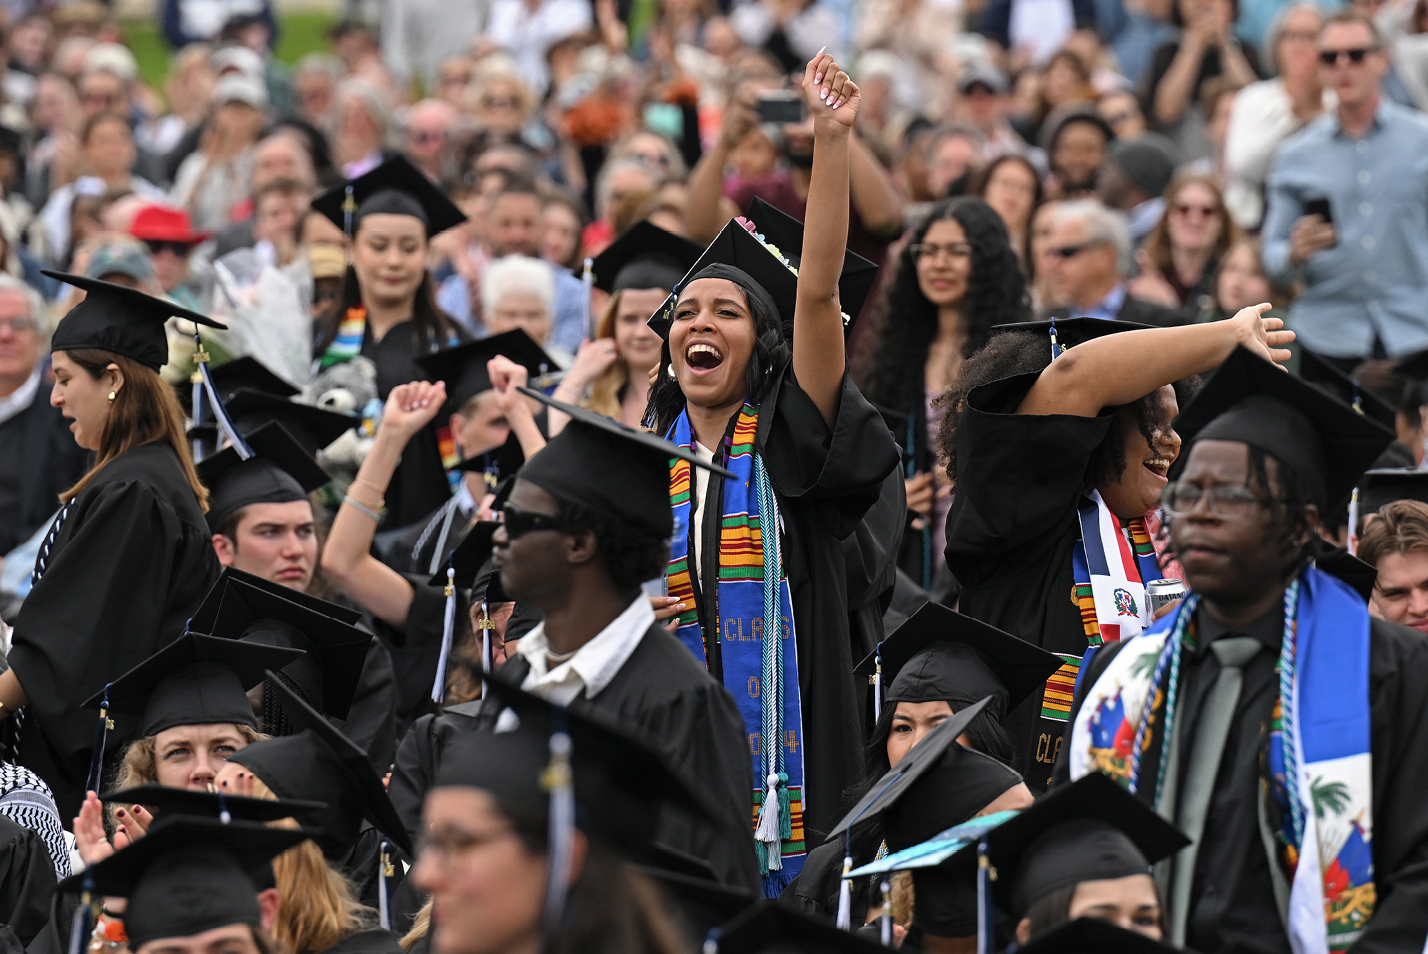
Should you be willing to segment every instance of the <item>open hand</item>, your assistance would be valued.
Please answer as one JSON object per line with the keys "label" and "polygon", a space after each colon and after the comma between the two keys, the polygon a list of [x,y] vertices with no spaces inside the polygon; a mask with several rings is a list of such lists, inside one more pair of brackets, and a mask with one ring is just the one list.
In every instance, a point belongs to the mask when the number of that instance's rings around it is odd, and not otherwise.
{"label": "open hand", "polygon": [[1280,364],[1288,361],[1292,353],[1286,348],[1295,338],[1295,333],[1285,329],[1282,319],[1275,317],[1263,317],[1273,306],[1268,302],[1242,308],[1230,321],[1236,323],[1240,343],[1261,357]]}
{"label": "open hand", "polygon": [[567,384],[581,392],[616,361],[619,355],[614,337],[608,337],[589,340],[581,344],[574,363],[561,384]]}
{"label": "open hand", "polygon": [[77,851],[86,865],[90,865],[114,855],[115,848],[109,841],[104,829],[103,808],[96,793],[91,791],[87,793],[73,824]]}
{"label": "open hand", "polygon": [[839,66],[831,54],[821,51],[806,66],[802,87],[816,128],[833,128],[852,129],[862,97],[859,88]]}

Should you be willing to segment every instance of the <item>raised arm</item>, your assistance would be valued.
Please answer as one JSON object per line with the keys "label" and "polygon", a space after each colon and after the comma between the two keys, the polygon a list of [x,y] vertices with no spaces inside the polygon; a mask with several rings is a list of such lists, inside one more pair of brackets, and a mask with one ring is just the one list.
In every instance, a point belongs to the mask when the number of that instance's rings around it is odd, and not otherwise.
{"label": "raised arm", "polygon": [[829,426],[833,424],[846,363],[838,284],[846,249],[849,217],[850,138],[861,96],[859,89],[828,54],[821,52],[806,65],[802,88],[814,121],[814,157],[808,198],[794,318],[793,345],[793,369],[799,385],[813,401]]}
{"label": "raised arm", "polygon": [[1177,327],[1138,330],[1096,338],[1073,347],[1044,369],[1016,411],[1023,414],[1058,414],[1093,417],[1105,408],[1131,403],[1162,386],[1215,368],[1240,344],[1269,360],[1286,362],[1291,353],[1283,347],[1294,339],[1294,332],[1282,330],[1282,319],[1260,317],[1272,307],[1266,303],[1244,308],[1229,320]]}
{"label": "raised arm", "polygon": [[375,440],[335,518],[320,561],[324,571],[364,608],[393,627],[404,629],[414,596],[413,584],[370,554],[383,498],[407,442],[435,417],[446,401],[445,385],[415,382],[394,388],[389,394]]}

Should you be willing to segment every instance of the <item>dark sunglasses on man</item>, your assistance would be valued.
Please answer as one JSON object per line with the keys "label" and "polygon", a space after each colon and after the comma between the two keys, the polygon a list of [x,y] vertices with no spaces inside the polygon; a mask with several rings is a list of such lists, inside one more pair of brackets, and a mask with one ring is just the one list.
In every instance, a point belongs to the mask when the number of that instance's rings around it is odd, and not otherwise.
{"label": "dark sunglasses on man", "polygon": [[151,254],[156,256],[166,250],[170,251],[179,258],[187,255],[193,246],[189,243],[173,240],[146,239],[144,242]]}
{"label": "dark sunglasses on man", "polygon": [[562,530],[565,524],[558,516],[523,510],[508,503],[501,509],[502,521],[508,539],[513,540],[530,532],[546,530]]}
{"label": "dark sunglasses on man", "polygon": [[1368,54],[1376,49],[1372,47],[1358,47],[1349,49],[1333,50],[1321,50],[1319,54],[1320,61],[1324,65],[1332,67],[1341,62],[1343,57],[1347,57],[1348,62],[1354,65],[1361,65]]}

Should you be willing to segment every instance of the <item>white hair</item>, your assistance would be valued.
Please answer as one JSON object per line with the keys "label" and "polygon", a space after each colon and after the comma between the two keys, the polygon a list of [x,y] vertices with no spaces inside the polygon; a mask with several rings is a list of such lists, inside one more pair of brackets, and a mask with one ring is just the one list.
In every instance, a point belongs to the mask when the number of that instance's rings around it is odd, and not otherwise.
{"label": "white hair", "polygon": [[554,275],[550,264],[542,260],[520,255],[508,255],[497,260],[488,265],[482,277],[481,286],[482,311],[488,314],[495,311],[502,299],[509,294],[528,294],[537,296],[548,313],[553,317],[554,311],[555,288]]}
{"label": "white hair", "polygon": [[1088,244],[1110,244],[1116,251],[1118,267],[1122,274],[1128,274],[1132,268],[1132,245],[1128,225],[1124,216],[1094,199],[1081,199],[1060,203],[1053,212],[1052,225],[1057,226],[1069,221],[1078,221],[1084,224]]}
{"label": "white hair", "polygon": [[47,337],[49,332],[49,317],[42,298],[34,288],[22,280],[6,272],[0,271],[0,292],[14,291],[22,295],[26,302],[29,318],[34,321],[41,335]]}

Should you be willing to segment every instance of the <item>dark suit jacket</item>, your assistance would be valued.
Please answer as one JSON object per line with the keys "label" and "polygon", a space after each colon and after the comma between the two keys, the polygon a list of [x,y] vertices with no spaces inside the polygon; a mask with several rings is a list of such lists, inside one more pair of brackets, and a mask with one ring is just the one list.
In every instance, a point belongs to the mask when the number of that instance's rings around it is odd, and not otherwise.
{"label": "dark suit jacket", "polygon": [[29,537],[58,510],[60,493],[72,485],[83,474],[89,463],[89,453],[77,445],[61,412],[49,404],[51,388],[44,379],[29,407],[10,421],[19,431],[16,449],[22,464],[15,522],[0,531],[0,556]]}
{"label": "dark suit jacket", "polygon": [[[1139,299],[1127,294],[1116,316],[1117,320],[1159,327],[1171,327],[1192,323],[1193,317],[1178,309],[1172,309]],[[1043,310],[1039,317],[1043,320],[1052,319],[1062,319],[1071,317],[1071,310],[1068,306]]]}

